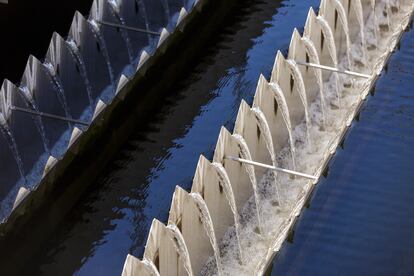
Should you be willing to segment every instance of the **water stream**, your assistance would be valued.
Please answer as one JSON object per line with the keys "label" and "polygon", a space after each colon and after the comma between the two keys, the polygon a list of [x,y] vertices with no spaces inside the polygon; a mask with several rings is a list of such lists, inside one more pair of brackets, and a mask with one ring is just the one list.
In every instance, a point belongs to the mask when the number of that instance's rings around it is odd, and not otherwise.
{"label": "water stream", "polygon": [[[119,28],[121,35],[125,42],[128,54],[129,60],[131,65],[133,65],[135,60],[134,56],[133,52],[134,53],[130,38],[126,29],[122,28]],[[120,14],[119,5],[117,1],[115,0],[110,0],[108,1],[111,12],[116,19],[119,25],[126,26],[126,23],[124,19]]]}
{"label": "water stream", "polygon": [[[262,225],[263,225],[261,221],[260,200],[258,186],[253,165],[243,164],[244,167],[250,179],[252,186],[254,194],[256,211],[258,223],[258,228],[261,233],[262,233]],[[238,142],[240,149],[240,153],[242,156],[242,158],[248,160],[253,161],[248,147],[246,142],[243,137],[237,134],[233,134],[233,136]]]}
{"label": "water stream", "polygon": [[295,144],[293,136],[293,131],[291,123],[290,115],[286,101],[285,97],[279,85],[275,83],[270,83],[273,93],[278,105],[281,109],[282,116],[288,131],[290,149],[292,161],[292,170],[296,170]]}
{"label": "water stream", "polygon": [[[45,130],[42,118],[38,116],[33,115],[32,118],[41,136],[44,148],[46,152],[50,155],[49,141],[48,141]],[[30,91],[29,91],[28,87],[24,86],[25,87],[19,87],[19,89],[22,93],[31,109],[37,111],[35,112],[40,112],[40,111],[35,102]]]}
{"label": "water stream", "polygon": [[[323,119],[322,123],[325,128],[326,126],[326,99],[324,91],[323,78],[321,69],[314,68],[311,70],[313,70],[319,89],[321,106],[322,116],[323,114]],[[308,37],[304,35],[302,38],[301,38],[306,48],[309,55],[310,59],[311,62],[317,64],[321,65],[320,64],[319,56],[316,48],[312,40]]]}
{"label": "water stream", "polygon": [[213,162],[212,165],[215,169],[220,180],[220,185],[222,185],[224,191],[234,217],[235,224],[235,228],[237,239],[237,244],[239,251],[239,258],[242,263],[245,260],[240,242],[240,235],[241,231],[240,218],[236,204],[235,197],[233,191],[233,189],[228,176],[227,172],[221,163]]}
{"label": "water stream", "polygon": [[92,86],[89,80],[85,64],[81,55],[79,51],[79,49],[74,40],[68,40],[70,41],[66,41],[69,51],[78,67],[80,72],[80,74],[85,84],[88,96],[88,99],[90,103],[90,106],[93,110],[94,106],[94,103]]}
{"label": "water stream", "polygon": [[287,60],[287,61],[296,84],[296,89],[299,95],[304,108],[306,125],[306,139],[308,143],[311,147],[312,141],[310,133],[310,129],[312,124],[309,114],[308,102],[307,98],[306,89],[304,83],[303,77],[296,62],[293,60]]}
{"label": "water stream", "polygon": [[[66,99],[65,92],[58,75],[57,75],[55,70],[52,64],[48,62],[44,63],[43,64],[43,65],[46,69],[46,71],[52,82],[54,88],[57,93],[58,99],[61,104],[67,118],[72,118],[70,110]],[[71,123],[68,123],[69,127],[71,127]]]}
{"label": "water stream", "polygon": [[190,197],[194,200],[194,202],[199,210],[201,220],[207,235],[213,248],[216,263],[217,267],[217,272],[219,276],[221,275],[222,267],[221,268],[222,265],[220,255],[220,251],[215,233],[214,228],[210,214],[207,206],[204,200],[199,193],[189,193]]}
{"label": "water stream", "polygon": [[[256,108],[252,108],[252,112],[254,112],[259,128],[264,137],[265,142],[266,146],[271,158],[272,164],[273,166],[277,167],[277,162],[273,144],[272,137],[269,126],[264,114],[263,113],[259,108],[255,107]],[[275,189],[277,197],[277,201],[280,206],[282,203],[280,196],[280,192],[279,190],[278,183],[275,184]]]}
{"label": "water stream", "polygon": [[353,5],[357,20],[359,24],[360,30],[360,34],[362,47],[363,53],[363,59],[365,65],[367,62],[367,47],[365,35],[365,27],[363,11],[361,0],[355,0]]}
{"label": "water stream", "polygon": [[98,24],[92,19],[88,20],[87,19],[88,24],[90,27],[94,35],[97,40],[104,57],[107,67],[113,89],[115,89],[116,85],[115,76],[113,69],[111,65],[109,54],[106,45],[106,43],[100,32],[100,30]]}
{"label": "water stream", "polygon": [[351,48],[351,43],[349,25],[348,18],[344,7],[342,3],[338,0],[333,0],[333,4],[334,3],[339,15],[339,18],[341,22],[346,39],[346,43],[347,47],[346,51],[348,60],[348,67],[350,70],[353,66],[353,64],[351,64],[351,58],[350,54]]}
{"label": "water stream", "polygon": [[[331,29],[328,23],[323,17],[318,15],[317,17],[317,21],[318,21],[322,29],[323,34],[327,41],[328,50],[334,66],[336,68],[338,68],[338,57],[333,34]],[[334,73],[336,79],[336,83],[337,95],[338,106],[341,107],[341,103],[340,98],[341,98],[339,84],[339,77],[338,73]]]}
{"label": "water stream", "polygon": [[181,233],[181,232],[175,224],[168,224],[166,228],[169,230],[171,237],[172,240],[179,256],[183,263],[185,269],[188,275],[189,276],[193,276],[193,272],[192,270],[189,252],[184,239]]}

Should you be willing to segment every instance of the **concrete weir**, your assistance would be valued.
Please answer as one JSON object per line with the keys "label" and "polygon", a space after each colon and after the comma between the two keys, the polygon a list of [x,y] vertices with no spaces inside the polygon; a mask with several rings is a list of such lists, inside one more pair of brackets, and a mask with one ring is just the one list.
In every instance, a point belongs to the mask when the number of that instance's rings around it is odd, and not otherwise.
{"label": "concrete weir", "polygon": [[[177,77],[187,73],[193,59],[199,56],[203,48],[238,1],[196,0],[165,0],[161,1],[143,0],[128,1],[122,0],[94,0],[88,18],[76,11],[67,37],[54,33],[45,57],[41,59],[30,56],[21,80],[18,86],[5,79],[0,90],[0,247],[7,248],[17,239],[24,239],[26,232],[36,233],[37,224],[49,225],[51,230],[87,187],[90,179],[95,178],[128,137],[137,121],[145,120],[150,112],[156,109],[159,101],[167,94]],[[36,238],[28,242],[34,247],[39,245],[48,235],[39,229]],[[206,23],[204,17],[213,19]]]}
{"label": "concrete weir", "polygon": [[[322,0],[318,15],[310,8],[303,35],[295,29],[286,58],[278,51],[270,81],[260,76],[252,108],[242,100],[233,133],[222,127],[212,162],[201,156],[196,171],[192,188],[189,192],[177,187],[174,194],[167,226],[155,219],[150,231],[143,259],[128,255],[124,265],[123,276],[154,275],[263,275],[283,244],[330,160],[382,71],[412,17],[414,6],[411,0]],[[311,179],[287,173],[275,167],[287,169],[316,177]]]}

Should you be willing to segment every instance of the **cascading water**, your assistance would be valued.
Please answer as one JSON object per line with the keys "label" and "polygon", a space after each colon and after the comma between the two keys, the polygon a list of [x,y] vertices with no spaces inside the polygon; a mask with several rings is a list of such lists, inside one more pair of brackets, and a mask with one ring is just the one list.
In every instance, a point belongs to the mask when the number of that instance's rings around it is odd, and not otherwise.
{"label": "cascading water", "polygon": [[231,184],[227,173],[225,169],[221,163],[213,162],[212,164],[213,168],[215,168],[217,175],[220,179],[220,183],[222,186],[234,217],[235,224],[235,228],[237,240],[239,252],[239,256],[241,263],[242,261],[243,263],[244,259],[242,248],[240,242],[240,235],[241,231],[240,218],[236,204],[235,198]]}
{"label": "cascading water", "polygon": [[[271,157],[272,163],[272,165],[276,167],[277,165],[276,156],[274,150],[271,132],[268,124],[264,114],[263,113],[259,108],[256,107],[251,109],[254,113],[259,126],[259,128],[264,137],[265,143]],[[277,198],[278,204],[281,205],[282,203],[280,196],[280,193],[279,188],[277,183],[275,183],[275,187]]]}
{"label": "cascading water", "polygon": [[295,150],[295,146],[293,137],[293,133],[290,116],[286,100],[282,91],[279,85],[275,83],[270,83],[270,85],[274,93],[274,96],[278,105],[281,109],[282,117],[286,125],[288,132],[289,138],[290,150],[292,158],[292,169],[296,171]]}
{"label": "cascading water", "polygon": [[103,54],[105,61],[107,65],[111,83],[114,89],[115,89],[116,84],[115,79],[115,75],[112,66],[111,66],[109,54],[106,45],[106,43],[100,32],[99,26],[98,25],[95,20],[91,19],[87,21],[94,35],[97,40]]}
{"label": "cascading water", "polygon": [[[70,110],[66,100],[66,98],[64,90],[60,80],[52,64],[48,62],[42,64],[44,65],[44,66],[47,70],[49,76],[57,93],[59,101],[61,103],[65,113],[66,118],[72,118]],[[71,127],[71,123],[68,123],[69,127]]]}
{"label": "cascading water", "polygon": [[80,74],[85,84],[88,96],[88,99],[90,103],[90,106],[93,110],[94,104],[93,93],[92,86],[89,80],[87,73],[86,67],[84,62],[83,59],[80,54],[79,49],[74,40],[68,40],[70,41],[66,41],[69,51],[71,54],[74,60],[76,65],[78,66]]}
{"label": "cascading water", "polygon": [[391,21],[392,23],[391,16],[392,14],[390,1],[388,0],[386,0],[385,3],[386,10],[387,16],[387,21],[389,30],[393,29],[392,28],[392,24]]}
{"label": "cascading water", "polygon": [[353,5],[356,15],[357,20],[359,24],[360,29],[360,33],[362,45],[363,55],[364,64],[368,63],[367,62],[367,49],[365,35],[365,27],[363,11],[361,0],[355,0]]}
{"label": "cascading water", "polygon": [[371,0],[372,14],[373,16],[374,34],[376,42],[377,44],[379,40],[378,27],[378,18],[376,12],[376,0]]}
{"label": "cascading water", "polygon": [[[313,70],[319,89],[320,97],[323,122],[323,124],[326,128],[326,105],[325,100],[326,100],[324,91],[323,82],[322,70],[317,68],[313,68]],[[310,61],[316,64],[320,65],[320,61],[318,53],[313,41],[306,36],[303,36],[301,39],[303,42],[306,48],[310,58]]]}
{"label": "cascading water", "polygon": [[[44,148],[46,152],[50,154],[49,143],[48,139],[47,139],[45,130],[43,122],[40,116],[36,116],[32,115],[32,117],[37,128],[41,136]],[[36,112],[40,112],[36,104],[33,99],[29,90],[26,86],[22,87],[19,87],[19,89],[22,93],[31,109],[35,110]]]}
{"label": "cascading water", "polygon": [[[337,52],[335,44],[334,36],[330,27],[328,23],[322,16],[318,15],[317,20],[320,24],[323,33],[326,38],[327,41],[329,54],[333,62],[335,68],[338,68],[338,61]],[[338,73],[333,73],[336,79],[335,82],[336,82],[337,98],[339,107],[341,107],[339,81],[339,77]]]}
{"label": "cascading water", "polygon": [[9,147],[16,161],[19,172],[24,181],[26,183],[26,179],[25,175],[23,162],[21,158],[14,138],[7,124],[6,119],[2,116],[4,115],[0,113],[0,131],[2,132],[6,139],[9,145]]}
{"label": "cascading water", "polygon": [[[255,203],[258,222],[258,224],[259,232],[262,233],[262,225],[260,211],[260,202],[256,177],[255,175],[253,166],[245,164],[244,166],[247,173],[251,181],[254,193]],[[247,160],[251,160],[252,162],[252,158],[248,147],[243,137],[237,134],[233,134],[233,137],[238,141],[240,148],[240,152],[243,158]]]}
{"label": "cascading water", "polygon": [[207,206],[204,200],[199,193],[190,193],[190,196],[193,200],[200,212],[200,217],[202,221],[204,228],[213,248],[217,267],[218,275],[220,276],[222,271],[221,264],[220,252],[213,225],[211,217]]}
{"label": "cascading water", "polygon": [[351,49],[351,42],[350,35],[348,18],[345,10],[342,3],[338,0],[332,0],[338,12],[341,23],[342,24],[346,39],[347,50],[346,50],[348,61],[348,65],[350,69],[353,68],[353,64],[351,62],[351,57],[350,53]]}
{"label": "cascading water", "polygon": [[308,103],[305,86],[304,83],[302,75],[297,64],[294,60],[293,60],[288,59],[287,62],[291,70],[294,79],[297,84],[297,90],[303,105],[305,113],[306,129],[307,141],[311,148],[312,145],[311,142],[310,128],[312,123],[309,116]]}
{"label": "cascading water", "polygon": [[[111,12],[121,26],[126,26],[126,23],[124,19],[120,14],[120,12],[119,3],[115,0],[110,0],[108,1],[110,8]],[[130,64],[134,64],[134,58],[133,49],[130,38],[126,29],[122,28],[120,28],[121,35],[123,38],[125,42],[127,48]]]}
{"label": "cascading water", "polygon": [[[149,21],[148,18],[146,10],[145,3],[144,4],[143,0],[135,0],[138,6],[142,12],[143,17],[145,24],[146,30],[149,31],[150,31]],[[151,34],[148,33],[147,35],[148,39],[148,44],[150,45],[152,44],[153,38],[152,39]]]}
{"label": "cascading water", "polygon": [[320,24],[320,26],[325,37],[327,39],[327,43],[329,54],[332,60],[335,67],[339,66],[338,65],[338,60],[336,47],[333,33],[331,28],[328,23],[323,16],[319,15],[318,15],[316,19]]}
{"label": "cascading water", "polygon": [[183,261],[184,267],[188,275],[189,276],[193,276],[193,272],[192,270],[189,252],[183,237],[180,231],[176,225],[174,224],[171,224],[167,225],[167,230],[169,230],[171,237],[177,252],[181,260]]}
{"label": "cascading water", "polygon": [[259,108],[255,107],[251,109],[255,115],[260,130],[264,135],[265,142],[271,158],[272,162],[272,163],[275,167],[277,165],[275,153],[274,151],[272,138],[269,126],[266,119],[264,114],[263,113]]}
{"label": "cascading water", "polygon": [[159,274],[158,270],[153,263],[144,258],[142,261],[142,262],[144,266],[150,274],[151,275],[156,276],[160,276],[160,272]]}

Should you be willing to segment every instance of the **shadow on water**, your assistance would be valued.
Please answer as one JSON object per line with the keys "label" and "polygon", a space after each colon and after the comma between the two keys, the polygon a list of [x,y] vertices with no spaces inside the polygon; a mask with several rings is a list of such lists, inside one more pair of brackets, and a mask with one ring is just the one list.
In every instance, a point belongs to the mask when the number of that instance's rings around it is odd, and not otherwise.
{"label": "shadow on water", "polygon": [[57,32],[64,37],[66,37],[76,10],[80,11],[82,14],[87,15],[92,4],[93,0],[80,0],[62,1],[46,0],[38,1],[16,0],[10,0],[8,4],[0,4],[0,35],[1,39],[0,48],[0,83],[6,78],[14,82],[19,82],[25,68],[26,63],[30,53],[38,58],[43,58],[48,48],[53,32]]}
{"label": "shadow on water", "polygon": [[400,49],[392,57],[388,66],[388,71],[383,73],[376,86],[375,95],[370,97],[360,115],[359,121],[355,122],[345,141],[344,148],[339,150],[335,159],[330,166],[329,174],[317,187],[309,208],[305,210],[296,227],[292,243],[286,243],[273,263],[271,275],[413,275],[414,271],[414,204],[414,158],[414,97],[413,93],[414,73],[414,33],[411,29],[402,39]]}

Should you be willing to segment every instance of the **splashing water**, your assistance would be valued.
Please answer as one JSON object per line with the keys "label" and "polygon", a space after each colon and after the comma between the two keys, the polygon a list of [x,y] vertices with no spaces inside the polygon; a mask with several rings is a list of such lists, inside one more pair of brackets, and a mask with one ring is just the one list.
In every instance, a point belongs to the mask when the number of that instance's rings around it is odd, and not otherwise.
{"label": "splashing water", "polygon": [[296,87],[304,108],[305,114],[305,118],[307,130],[306,132],[307,134],[307,141],[310,146],[311,146],[311,134],[310,136],[311,121],[309,115],[308,106],[308,102],[307,98],[306,91],[302,75],[298,67],[297,63],[293,60],[287,60],[287,63],[289,66],[293,75],[293,77],[295,81],[298,85]]}
{"label": "splashing water", "polygon": [[[332,30],[327,21],[322,16],[318,15],[316,18],[320,25],[323,33],[326,38],[328,45],[329,54],[336,69],[337,67],[338,69],[338,55],[336,51],[334,36],[332,32]],[[341,100],[339,85],[339,77],[338,73],[333,73],[336,79],[336,91],[339,108],[341,105]]]}
{"label": "splashing water", "polygon": [[[317,83],[319,87],[320,98],[322,114],[323,124],[326,128],[326,109],[325,96],[323,82],[322,70],[317,68],[313,68],[312,70],[313,70]],[[312,40],[308,37],[304,36],[301,38],[305,46],[310,57],[311,62],[315,63],[320,65],[320,61],[318,53],[316,48]]]}
{"label": "splashing water", "polygon": [[356,15],[357,20],[360,27],[360,33],[362,45],[363,52],[363,56],[364,64],[367,64],[367,49],[365,35],[365,28],[363,10],[361,0],[356,0],[354,5],[353,5]]}
{"label": "splashing water", "polygon": [[189,252],[181,232],[175,224],[170,224],[166,226],[167,230],[169,230],[173,242],[177,252],[179,255],[184,265],[184,267],[186,271],[189,276],[193,276],[193,273],[190,258]]}
{"label": "splashing water", "polygon": [[[254,113],[260,129],[261,133],[263,133],[266,146],[268,150],[271,157],[272,163],[272,165],[276,167],[277,165],[276,157],[273,144],[272,137],[269,126],[266,119],[264,114],[263,113],[259,108],[255,107],[251,109]],[[281,205],[282,202],[280,196],[279,188],[277,184],[275,184],[275,188],[277,196],[278,203]]]}
{"label": "splashing water", "polygon": [[235,228],[239,253],[239,257],[242,263],[244,259],[242,248],[240,242],[240,237],[241,229],[240,220],[232,187],[227,173],[225,169],[221,163],[213,162],[212,164],[213,168],[215,168],[217,174],[220,180],[220,183],[223,187],[224,192],[229,204],[234,217],[235,224]]}
{"label": "splashing water", "polygon": [[281,109],[282,117],[284,121],[288,131],[289,138],[290,150],[292,158],[292,166],[293,170],[296,170],[295,151],[295,146],[293,136],[293,132],[291,122],[290,115],[286,101],[286,100],[282,91],[279,85],[275,83],[270,83],[270,85],[274,93],[274,96],[278,105]]}
{"label": "splashing water", "polygon": [[345,10],[342,3],[338,0],[333,0],[333,2],[339,15],[339,18],[343,27],[346,39],[347,51],[348,65],[351,70],[352,67],[351,58],[350,54],[351,48],[351,42],[350,35],[348,18]]}
{"label": "splashing water", "polygon": [[376,0],[371,0],[371,4],[373,19],[374,35],[376,42],[377,44],[379,39],[378,28],[378,18],[376,12]]}
{"label": "splashing water", "polygon": [[193,200],[200,212],[200,217],[202,221],[204,228],[212,246],[214,251],[214,255],[216,260],[218,275],[221,275],[222,268],[221,267],[221,263],[220,252],[215,234],[215,233],[212,221],[208,208],[204,200],[199,193],[190,193],[190,196]]}
{"label": "splashing water", "polygon": [[387,13],[387,21],[389,30],[390,30],[392,29],[392,25],[391,21],[392,23],[391,14],[392,14],[391,9],[391,5],[389,0],[385,2],[385,5]]}
{"label": "splashing water", "polygon": [[[262,232],[262,225],[260,213],[260,201],[258,191],[257,182],[256,177],[254,172],[254,168],[252,165],[244,164],[243,165],[251,181],[254,193],[256,210],[257,214],[258,224],[259,231]],[[233,137],[239,142],[240,152],[243,158],[247,160],[253,161],[248,147],[243,137],[237,134],[233,134]]]}

